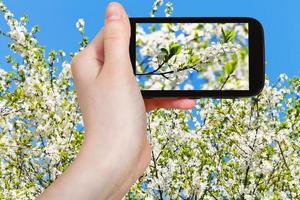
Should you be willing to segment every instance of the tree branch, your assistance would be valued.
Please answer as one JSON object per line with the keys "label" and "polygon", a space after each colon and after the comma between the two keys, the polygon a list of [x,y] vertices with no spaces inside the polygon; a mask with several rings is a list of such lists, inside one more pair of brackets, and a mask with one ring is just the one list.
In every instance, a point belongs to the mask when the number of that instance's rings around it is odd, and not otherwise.
{"label": "tree branch", "polygon": [[[141,73],[135,74],[140,76],[143,75],[159,75],[163,76],[167,74],[170,74],[175,73],[175,70],[167,71],[168,72],[154,73],[156,72],[160,69],[159,68],[151,72],[145,73]],[[194,68],[196,66],[187,66],[183,68],[181,68],[178,70],[176,71],[178,72],[183,71],[188,69],[192,69],[196,71],[199,71]]]}

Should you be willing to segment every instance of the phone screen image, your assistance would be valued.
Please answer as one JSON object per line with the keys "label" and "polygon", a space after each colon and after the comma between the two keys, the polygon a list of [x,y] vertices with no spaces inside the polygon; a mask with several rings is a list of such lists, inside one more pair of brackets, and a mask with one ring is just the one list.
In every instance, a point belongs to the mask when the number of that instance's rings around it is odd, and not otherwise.
{"label": "phone screen image", "polygon": [[248,23],[136,23],[136,42],[136,65],[135,73],[139,85],[142,90],[249,90],[249,44]]}

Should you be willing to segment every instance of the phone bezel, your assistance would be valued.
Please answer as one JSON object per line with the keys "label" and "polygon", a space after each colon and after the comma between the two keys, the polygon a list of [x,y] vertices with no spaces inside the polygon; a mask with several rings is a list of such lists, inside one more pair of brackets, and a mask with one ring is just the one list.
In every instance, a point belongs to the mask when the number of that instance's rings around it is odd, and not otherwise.
{"label": "phone bezel", "polygon": [[134,74],[136,73],[136,23],[248,23],[249,31],[249,90],[143,90],[141,91],[144,98],[199,98],[203,97],[224,98],[250,97],[259,94],[262,90],[264,86],[265,76],[265,61],[264,38],[264,33],[263,28],[260,22],[254,18],[246,17],[181,17],[163,18],[158,17],[154,18],[130,18],[131,29],[130,50],[131,63],[132,63]]}

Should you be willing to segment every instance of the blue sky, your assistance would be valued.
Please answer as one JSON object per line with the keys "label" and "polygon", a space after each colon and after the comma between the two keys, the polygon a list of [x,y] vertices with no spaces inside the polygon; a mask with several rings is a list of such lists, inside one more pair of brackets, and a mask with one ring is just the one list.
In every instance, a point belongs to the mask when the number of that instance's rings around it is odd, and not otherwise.
{"label": "blue sky", "polygon": [[[299,76],[300,72],[300,63],[299,59],[300,53],[300,13],[298,9],[300,8],[300,0],[294,0],[285,1],[281,0],[236,0],[173,0],[174,6],[174,16],[178,17],[183,16],[197,17],[206,16],[243,16],[254,17],[261,21],[265,29],[266,47],[266,58],[267,62],[266,71],[272,82],[274,81],[279,74],[283,72],[291,76]],[[105,7],[110,1],[106,0],[75,1],[67,0],[29,0],[23,1],[17,0],[3,1],[18,17],[23,14],[27,14],[30,20],[29,27],[36,24],[40,25],[41,31],[37,36],[41,44],[45,45],[47,50],[56,49],[62,49],[68,52],[74,51],[79,47],[78,43],[81,37],[74,26],[78,18],[84,18],[86,21],[86,33],[91,40],[103,24],[103,19]],[[120,0],[119,2],[123,4],[131,17],[148,16],[151,7],[154,0]],[[8,54],[7,45],[7,40],[1,36],[0,41],[0,64],[5,65],[4,56]],[[2,16],[0,22],[0,30],[8,30]],[[162,8],[158,16],[163,15]]]}

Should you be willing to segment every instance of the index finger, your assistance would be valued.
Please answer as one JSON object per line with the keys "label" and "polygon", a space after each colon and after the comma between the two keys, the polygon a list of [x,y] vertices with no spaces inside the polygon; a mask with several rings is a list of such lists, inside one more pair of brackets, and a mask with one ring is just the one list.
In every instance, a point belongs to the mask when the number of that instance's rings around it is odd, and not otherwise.
{"label": "index finger", "polygon": [[196,100],[192,99],[144,99],[146,110],[147,112],[160,108],[165,108],[167,109],[172,108],[184,110],[192,109],[196,104]]}

